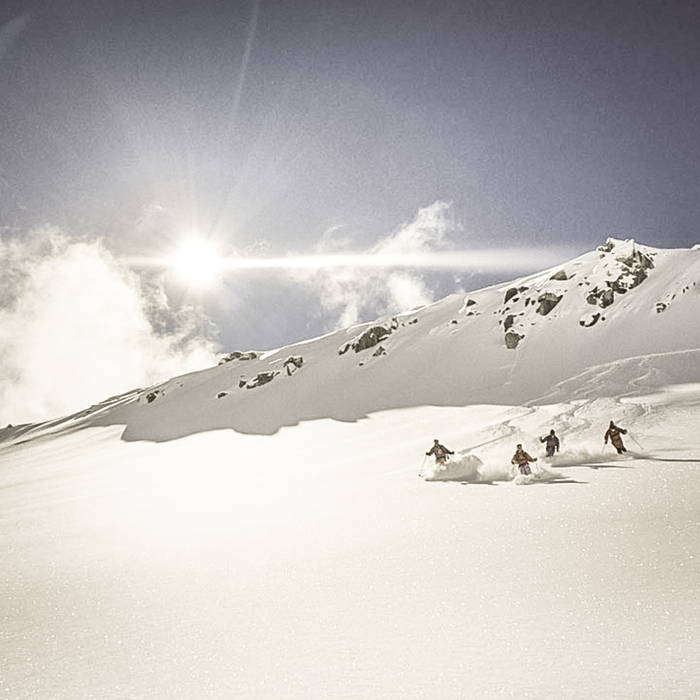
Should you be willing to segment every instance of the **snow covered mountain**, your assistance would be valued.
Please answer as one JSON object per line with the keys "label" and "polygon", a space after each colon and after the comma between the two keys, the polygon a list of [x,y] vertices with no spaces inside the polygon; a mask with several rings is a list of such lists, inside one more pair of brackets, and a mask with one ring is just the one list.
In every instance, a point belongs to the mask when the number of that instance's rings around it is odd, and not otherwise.
{"label": "snow covered mountain", "polygon": [[[0,430],[0,538],[4,544],[0,616],[3,638],[0,695],[15,700],[94,698],[545,698],[684,698],[697,696],[700,685],[700,566],[700,249],[664,250],[613,240],[557,268],[270,352],[233,351],[214,367],[109,399],[70,417]],[[517,442],[539,457],[532,486],[515,486],[510,460]],[[627,455],[617,455],[602,439],[611,418],[626,428]],[[425,455],[436,436],[456,454],[444,468]],[[561,452],[544,458],[539,439],[552,428],[561,438]]]}
{"label": "snow covered mountain", "polygon": [[[241,432],[268,434],[301,421],[323,418],[353,421],[380,410],[418,406],[461,406],[479,404],[517,405],[592,396],[608,396],[633,391],[635,381],[669,383],[689,373],[700,381],[700,365],[695,354],[700,345],[700,249],[664,250],[609,238],[605,245],[553,269],[471,293],[452,295],[432,305],[269,352],[232,352],[218,366],[109,400],[70,418],[84,425],[125,425],[124,439],[166,440],[211,429],[232,428]],[[675,353],[672,360],[655,356]]]}

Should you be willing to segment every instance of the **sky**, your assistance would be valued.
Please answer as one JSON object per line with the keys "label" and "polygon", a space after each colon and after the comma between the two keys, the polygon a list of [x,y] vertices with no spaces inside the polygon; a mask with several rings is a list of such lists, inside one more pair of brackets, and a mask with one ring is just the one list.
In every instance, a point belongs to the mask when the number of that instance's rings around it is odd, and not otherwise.
{"label": "sky", "polygon": [[[86,366],[84,332],[118,285],[125,305],[112,318],[135,318],[149,340],[130,327],[119,328],[100,351],[90,339],[91,354],[121,365],[122,353],[144,347],[138,371],[123,372],[108,387],[152,380],[157,373],[148,357],[169,357],[160,367],[188,369],[220,350],[269,348],[531,271],[593,248],[610,235],[664,247],[690,246],[698,242],[700,163],[700,8],[693,2],[446,1],[442,2],[305,0],[189,3],[86,0],[8,1],[0,9],[0,257],[3,297],[0,313],[6,329],[0,351],[1,382],[26,396],[48,392],[43,376],[27,382],[26,349],[49,328],[65,337],[65,356],[80,355],[82,370],[66,360],[64,375],[80,377]],[[233,269],[213,276],[211,285],[193,285],[165,263],[185,239],[207,240],[223,259],[303,255],[461,252],[505,249],[501,268],[485,268],[475,253],[471,263],[449,269]],[[52,313],[36,311],[38,299],[65,299]],[[63,410],[74,398],[40,410]],[[145,258],[160,264],[136,265]]]}

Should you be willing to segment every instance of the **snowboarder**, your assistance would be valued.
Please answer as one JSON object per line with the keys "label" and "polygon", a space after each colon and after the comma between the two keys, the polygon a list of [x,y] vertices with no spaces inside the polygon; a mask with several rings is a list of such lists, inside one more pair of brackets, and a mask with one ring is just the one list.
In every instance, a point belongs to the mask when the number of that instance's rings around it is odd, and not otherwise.
{"label": "snowboarder", "polygon": [[452,455],[455,453],[444,446],[440,444],[438,439],[434,439],[434,444],[430,451],[426,452],[426,456],[434,455],[436,465],[442,465],[446,463],[448,455]]}
{"label": "snowboarder", "polygon": [[517,444],[515,453],[511,460],[511,464],[517,464],[521,474],[525,475],[529,475],[532,473],[528,463],[537,461],[537,458],[533,458],[523,449],[522,444]]}
{"label": "snowboarder", "polygon": [[604,437],[604,443],[606,446],[609,438],[612,444],[616,449],[618,454],[621,454],[627,451],[622,441],[621,434],[627,434],[627,430],[615,425],[613,421],[610,421],[609,427]]}
{"label": "snowboarder", "polygon": [[540,443],[546,443],[546,457],[552,457],[555,451],[557,452],[559,451],[560,443],[558,438],[555,434],[554,429],[551,429],[549,435],[540,438]]}

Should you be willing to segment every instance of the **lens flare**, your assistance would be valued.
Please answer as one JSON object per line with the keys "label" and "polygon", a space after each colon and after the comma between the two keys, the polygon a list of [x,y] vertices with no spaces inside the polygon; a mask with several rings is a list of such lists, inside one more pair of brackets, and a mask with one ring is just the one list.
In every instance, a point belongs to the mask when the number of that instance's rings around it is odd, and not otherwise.
{"label": "lens flare", "polygon": [[202,238],[192,237],[182,241],[176,250],[167,260],[167,265],[182,282],[193,288],[202,290],[213,286],[219,279],[222,266],[220,253],[212,242]]}

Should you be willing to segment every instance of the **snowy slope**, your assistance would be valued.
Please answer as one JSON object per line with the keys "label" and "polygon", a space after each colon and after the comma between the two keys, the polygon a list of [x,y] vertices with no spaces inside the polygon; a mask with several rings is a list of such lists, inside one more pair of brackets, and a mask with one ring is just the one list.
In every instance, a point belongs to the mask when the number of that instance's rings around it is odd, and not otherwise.
{"label": "snowy slope", "polygon": [[[248,353],[214,368],[175,379],[94,408],[97,415],[88,416],[88,425],[125,424],[125,439],[165,440],[205,430],[231,428],[243,432],[270,434],[286,425],[317,418],[356,420],[379,410],[427,405],[460,406],[482,403],[523,404],[555,394],[557,385],[594,367],[631,358],[700,349],[700,250],[662,250],[610,239],[606,245],[554,269],[465,295],[455,295],[415,312],[344,330],[264,354]],[[378,327],[389,335],[365,350],[340,352],[365,331]],[[689,380],[700,380],[697,362],[688,361]],[[599,394],[617,393],[618,386],[608,392],[604,384],[597,387]],[[517,339],[514,350],[506,345]]]}
{"label": "snowy slope", "polygon": [[[623,241],[612,244],[538,275],[435,303],[429,307],[247,359],[232,359],[214,368],[112,398],[75,416],[0,432],[0,536],[4,544],[0,620],[3,632],[0,698],[501,698],[690,698],[700,692],[700,442],[696,428],[700,419],[700,250],[654,250]],[[509,461],[517,441],[539,457],[535,484],[515,486]],[[628,456],[617,456],[601,439],[611,417],[627,429]],[[424,455],[436,436],[457,454],[446,470],[438,470]],[[377,324],[392,332],[367,350],[338,352]],[[551,460],[543,459],[538,438],[552,428],[562,437],[562,450]],[[512,315],[508,330],[522,336],[513,350],[506,346],[503,322]],[[639,254],[653,261],[640,280]],[[269,382],[256,386],[258,374],[277,371]],[[562,297],[545,315],[536,312],[555,298]]]}

